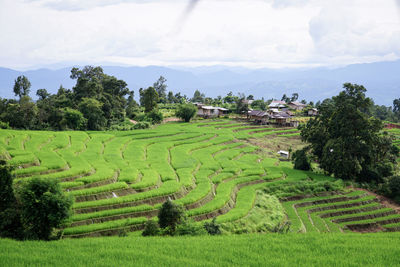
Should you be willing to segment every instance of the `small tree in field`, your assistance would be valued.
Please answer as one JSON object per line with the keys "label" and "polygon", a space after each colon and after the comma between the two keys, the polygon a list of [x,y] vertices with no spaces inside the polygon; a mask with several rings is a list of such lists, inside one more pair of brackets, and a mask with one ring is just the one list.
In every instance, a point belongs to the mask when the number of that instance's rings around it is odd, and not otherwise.
{"label": "small tree in field", "polygon": [[22,238],[22,231],[20,219],[18,211],[17,204],[12,185],[13,185],[13,179],[11,174],[12,168],[6,164],[5,160],[0,160],[0,237],[16,238],[18,239]]}
{"label": "small tree in field", "polygon": [[183,221],[184,219],[184,212],[182,207],[174,203],[170,200],[167,200],[162,206],[158,214],[159,224],[160,227],[164,229],[169,227],[169,234],[174,234],[177,225]]}
{"label": "small tree in field", "polygon": [[294,152],[292,156],[292,160],[294,165],[295,170],[296,169],[309,171],[307,170],[311,170],[311,163],[309,158],[305,150],[306,149],[301,149]]}
{"label": "small tree in field", "polygon": [[21,220],[24,230],[25,238],[32,239],[49,240],[52,234],[53,228],[61,226],[64,221],[71,215],[72,198],[64,195],[60,186],[56,180],[34,178],[26,183],[20,188],[17,196],[17,200],[20,204],[21,216]]}
{"label": "small tree in field", "polygon": [[178,117],[182,119],[186,122],[189,122],[196,114],[197,110],[196,106],[195,106],[191,104],[183,104],[179,106],[175,114]]}

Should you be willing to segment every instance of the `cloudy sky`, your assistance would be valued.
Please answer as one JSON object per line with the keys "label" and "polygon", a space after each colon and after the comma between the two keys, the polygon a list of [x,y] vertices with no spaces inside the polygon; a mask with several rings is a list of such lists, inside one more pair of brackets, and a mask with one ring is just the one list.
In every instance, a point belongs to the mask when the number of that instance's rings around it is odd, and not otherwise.
{"label": "cloudy sky", "polygon": [[255,67],[278,67],[335,66],[357,63],[400,59],[400,0],[211,0],[0,0],[0,66],[19,69],[80,64],[191,66],[220,65]]}

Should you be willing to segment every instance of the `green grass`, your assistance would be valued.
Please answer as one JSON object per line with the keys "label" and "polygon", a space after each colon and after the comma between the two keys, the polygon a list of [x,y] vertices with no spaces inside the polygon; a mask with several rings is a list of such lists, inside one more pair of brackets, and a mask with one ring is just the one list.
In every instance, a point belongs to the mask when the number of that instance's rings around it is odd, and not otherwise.
{"label": "green grass", "polygon": [[301,235],[293,234],[283,235],[279,234],[259,235],[208,236],[192,237],[153,237],[147,238],[134,236],[123,238],[116,237],[77,239],[48,242],[29,241],[21,242],[4,239],[0,239],[0,262],[6,266],[170,266],[398,266],[400,251],[400,233],[381,233],[379,234],[315,234]]}

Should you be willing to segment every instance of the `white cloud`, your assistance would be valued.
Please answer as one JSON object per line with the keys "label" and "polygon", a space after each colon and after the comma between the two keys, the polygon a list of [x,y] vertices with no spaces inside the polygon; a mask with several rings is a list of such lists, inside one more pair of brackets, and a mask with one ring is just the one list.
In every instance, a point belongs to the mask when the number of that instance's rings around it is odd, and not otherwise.
{"label": "white cloud", "polygon": [[320,65],[332,65],[400,58],[400,22],[394,1],[364,0],[311,1],[243,0],[201,0],[191,14],[185,20],[181,20],[182,14],[187,7],[188,0],[146,0],[142,1],[112,0],[68,0],[64,1],[56,0],[1,0],[0,5],[0,65],[7,67],[24,68],[62,62],[86,62],[92,64],[107,62],[117,64],[144,65],[203,65],[220,64],[256,67],[270,66],[274,67]]}

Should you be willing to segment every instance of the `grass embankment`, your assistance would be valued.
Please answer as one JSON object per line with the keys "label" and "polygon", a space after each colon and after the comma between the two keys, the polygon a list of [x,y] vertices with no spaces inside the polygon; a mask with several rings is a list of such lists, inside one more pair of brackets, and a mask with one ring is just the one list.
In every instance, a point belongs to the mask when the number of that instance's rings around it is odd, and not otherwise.
{"label": "grass embankment", "polygon": [[52,242],[40,242],[34,241],[20,242],[2,239],[0,241],[0,261],[2,266],[268,266],[400,266],[400,233],[381,233],[379,234],[309,234],[305,235],[293,234],[246,235],[186,237],[125,237],[93,238],[73,240],[64,240]]}

